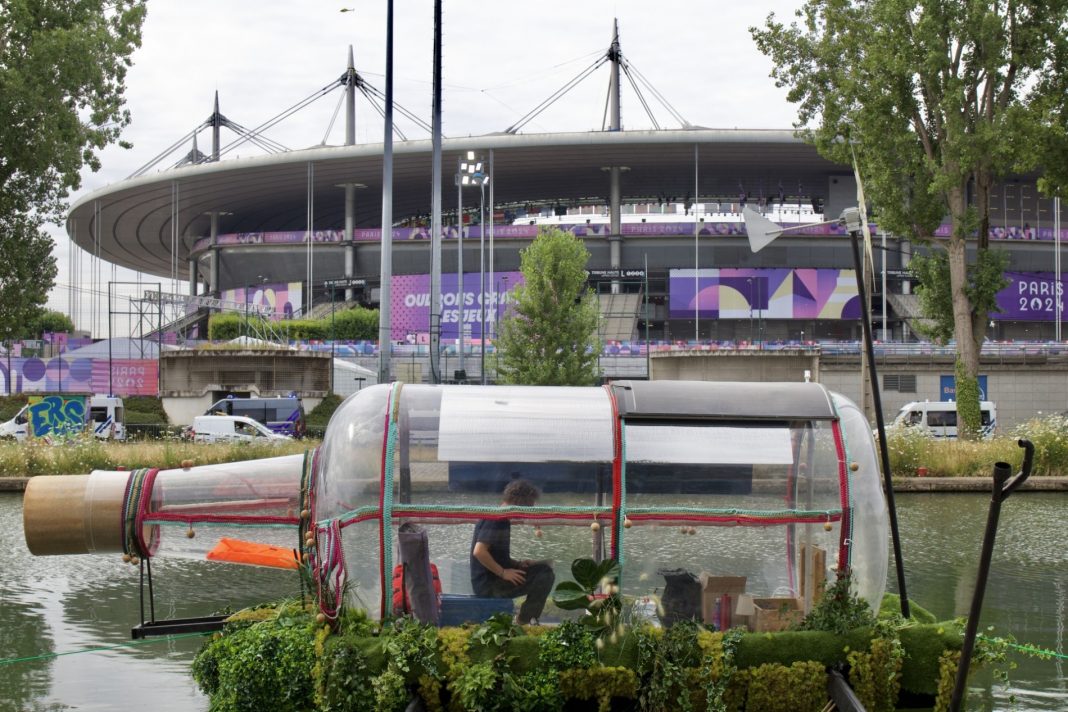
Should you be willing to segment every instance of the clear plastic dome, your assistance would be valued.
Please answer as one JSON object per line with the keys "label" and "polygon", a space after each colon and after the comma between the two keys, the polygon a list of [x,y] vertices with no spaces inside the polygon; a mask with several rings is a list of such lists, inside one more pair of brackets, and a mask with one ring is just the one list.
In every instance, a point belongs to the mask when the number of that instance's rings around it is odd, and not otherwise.
{"label": "clear plastic dome", "polygon": [[[798,607],[810,608],[816,590],[839,570],[852,567],[858,592],[876,607],[885,586],[887,563],[886,512],[870,430],[855,405],[815,384],[632,382],[597,388],[438,386],[399,384],[374,386],[351,396],[335,414],[316,462],[313,504],[320,559],[335,578],[343,565],[349,599],[375,615],[390,614],[389,582],[398,559],[398,528],[404,521],[420,524],[427,530],[430,560],[436,565],[445,594],[471,594],[472,526],[484,519],[507,519],[511,524],[511,548],[515,559],[552,560],[557,581],[567,579],[572,559],[617,557],[622,564],[622,593],[639,599],[663,595],[669,572],[690,573],[708,589],[729,585],[733,596],[798,600]],[[501,491],[514,479],[526,479],[542,492],[534,506],[504,506]]]}

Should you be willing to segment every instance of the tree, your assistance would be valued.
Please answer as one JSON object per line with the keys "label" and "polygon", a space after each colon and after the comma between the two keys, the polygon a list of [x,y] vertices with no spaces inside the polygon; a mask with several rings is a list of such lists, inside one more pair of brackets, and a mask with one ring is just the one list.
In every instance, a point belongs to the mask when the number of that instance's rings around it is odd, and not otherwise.
{"label": "tree", "polygon": [[67,195],[79,187],[82,166],[99,170],[98,151],[117,140],[131,118],[124,106],[125,77],[133,50],[140,46],[145,0],[4,0],[0,5],[0,241],[4,256],[3,298],[0,302],[0,335],[10,339],[37,314],[56,273],[50,253],[51,240],[40,228],[47,222],[61,221]]}
{"label": "tree", "polygon": [[[855,159],[882,228],[927,245],[938,263],[921,268],[920,274],[949,276],[944,282],[922,282],[933,304],[949,305],[952,314],[926,313],[944,327],[938,336],[956,338],[958,391],[976,402],[961,403],[962,436],[973,438],[980,428],[977,380],[984,327],[996,293],[1005,284],[1002,273],[1006,258],[990,248],[989,239],[989,193],[997,178],[1036,166],[1036,145],[1049,137],[1049,122],[1043,120],[1043,93],[1054,90],[1051,73],[1067,49],[1068,0],[872,0],[855,4],[846,0],[808,0],[797,15],[803,22],[786,27],[770,14],[763,28],[749,28],[759,48],[774,61],[773,78],[800,107],[795,128],[827,158],[847,164]],[[930,239],[946,214],[953,228],[947,240]]]}
{"label": "tree", "polygon": [[581,240],[570,233],[553,228],[541,230],[535,240],[521,252],[521,268],[525,283],[514,291],[515,302],[501,321],[497,345],[499,350],[498,379],[504,383],[535,385],[595,385],[599,379],[598,360],[602,347],[596,335],[599,313],[595,296],[587,286],[585,266],[590,256]]}
{"label": "tree", "polygon": [[71,318],[67,315],[61,312],[53,310],[45,310],[36,318],[29,328],[29,335],[35,338],[39,338],[45,333],[72,333],[75,328]]}
{"label": "tree", "polygon": [[33,336],[33,324],[39,317],[56,274],[55,260],[52,254],[53,243],[50,237],[35,225],[35,221],[18,214],[0,214],[0,275],[0,340],[7,342],[16,339]]}

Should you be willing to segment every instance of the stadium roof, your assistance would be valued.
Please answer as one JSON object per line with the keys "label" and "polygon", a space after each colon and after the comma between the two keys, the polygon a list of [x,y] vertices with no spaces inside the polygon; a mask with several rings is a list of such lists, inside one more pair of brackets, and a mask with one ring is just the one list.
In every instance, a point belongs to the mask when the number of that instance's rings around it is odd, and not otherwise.
{"label": "stadium roof", "polygon": [[[210,212],[220,212],[219,234],[306,229],[309,165],[314,165],[314,228],[339,230],[344,224],[344,183],[357,183],[356,226],[380,228],[382,201],[382,144],[347,146],[325,146],[283,153],[186,166],[123,181],[87,194],[71,208],[67,231],[82,248],[95,253],[95,209],[100,215],[99,254],[104,260],[147,273],[170,276],[172,265],[171,247],[175,201],[178,209],[178,277],[187,277],[187,262],[194,239],[210,234]],[[463,151],[494,152],[494,197],[496,205],[584,201],[608,202],[608,166],[626,167],[621,183],[624,203],[670,195],[681,201],[694,191],[696,144],[701,198],[737,196],[742,188],[755,197],[760,190],[773,197],[782,189],[786,195],[825,195],[829,175],[850,174],[849,168],[829,162],[788,130],[698,129],[679,130],[563,133],[549,134],[496,134],[443,141],[443,213],[455,211],[456,191],[452,178]],[[429,214],[431,201],[431,141],[394,142],[393,220]],[[478,204],[476,194],[468,188],[464,205]]]}

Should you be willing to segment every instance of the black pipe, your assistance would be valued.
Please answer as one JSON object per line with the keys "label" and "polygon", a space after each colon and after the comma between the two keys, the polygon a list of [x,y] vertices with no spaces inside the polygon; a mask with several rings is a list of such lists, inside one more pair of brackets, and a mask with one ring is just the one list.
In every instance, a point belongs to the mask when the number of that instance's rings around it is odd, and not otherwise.
{"label": "black pipe", "polygon": [[1021,471],[1010,482],[1011,466],[1003,461],[994,464],[992,495],[982,547],[976,583],[963,642],[954,688],[949,707],[949,712],[959,712],[964,699],[967,677],[972,656],[996,537],[1001,505],[1029,476],[1031,472],[1034,450],[1033,444],[1029,441],[1021,439],[1017,444],[1026,450]]}
{"label": "black pipe", "polygon": [[910,614],[894,494],[880,390],[876,369],[867,295],[864,279],[864,274],[859,243],[859,231],[850,231],[858,291],[861,305],[861,320],[872,391],[873,405],[875,411],[885,495],[887,500],[901,610],[902,616],[908,620]]}

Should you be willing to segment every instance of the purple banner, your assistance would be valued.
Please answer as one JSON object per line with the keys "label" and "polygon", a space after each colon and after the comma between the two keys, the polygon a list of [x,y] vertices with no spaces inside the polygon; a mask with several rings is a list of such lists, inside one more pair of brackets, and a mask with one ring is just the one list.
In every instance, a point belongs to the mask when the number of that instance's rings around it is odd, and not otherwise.
{"label": "purple banner", "polygon": [[669,317],[674,318],[697,318],[738,319],[764,318],[777,319],[858,319],[861,315],[854,270],[822,269],[733,269],[669,270]]}
{"label": "purple banner", "polygon": [[[412,343],[428,343],[430,330],[430,280],[427,274],[395,275],[391,281],[391,338],[395,341],[406,341]],[[463,310],[457,308],[457,277],[455,273],[442,275],[441,297],[442,303],[441,340],[458,338],[461,315],[467,338],[481,339],[480,273],[464,273]],[[510,292],[523,281],[521,272],[497,272],[493,275],[494,285],[489,284],[490,275],[486,273],[487,334],[496,334],[495,325],[504,314],[510,301]]]}
{"label": "purple banner", "polygon": [[[303,231],[269,232],[220,234],[217,238],[217,246],[257,244],[305,244],[307,232]],[[634,223],[626,222],[621,225],[622,236],[669,237],[694,236],[694,222],[652,222]],[[990,238],[996,240],[1020,240],[1053,241],[1054,235],[1053,228],[1035,228],[1026,225],[990,228]],[[698,234],[704,236],[746,236],[745,224],[740,221],[707,221],[700,224]],[[789,227],[792,235],[823,237],[848,235],[842,225],[816,225],[800,228],[794,223],[783,222],[783,227]],[[608,223],[562,223],[553,226],[581,237],[607,237],[610,233]],[[539,225],[494,225],[494,237],[504,239],[533,239],[539,231]],[[425,227],[393,228],[393,240],[429,240],[429,228]],[[344,233],[340,230],[317,230],[312,234],[315,244],[343,244]],[[381,231],[375,228],[354,229],[353,238],[355,242],[378,242]],[[465,226],[463,239],[481,239],[480,226]],[[195,240],[193,251],[198,252],[212,247],[209,236]],[[444,226],[443,235],[446,240],[457,239],[457,226]],[[935,232],[936,237],[949,237],[952,228],[947,224],[939,227]],[[1068,241],[1068,229],[1061,229],[1061,238]],[[873,234],[878,227],[872,224]]]}
{"label": "purple banner", "polygon": [[1020,273],[1006,272],[1006,277],[1011,280],[1010,285],[997,293],[996,300],[1001,312],[989,314],[991,318],[997,320],[1042,321],[1052,321],[1056,319],[1057,302],[1060,302],[1060,308],[1063,320],[1065,314],[1063,300],[1068,280],[1063,273],[1059,286],[1055,280],[1055,274],[1050,272],[1028,273]]}
{"label": "purple banner", "polygon": [[24,393],[78,393],[97,394],[112,393],[117,396],[144,395],[156,395],[158,386],[158,362],[153,359],[116,359],[100,358],[72,358],[57,357],[50,359],[24,358],[0,359],[0,392],[13,394]]}

